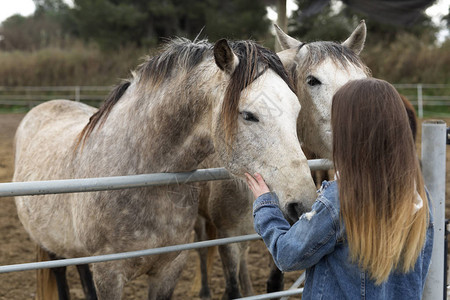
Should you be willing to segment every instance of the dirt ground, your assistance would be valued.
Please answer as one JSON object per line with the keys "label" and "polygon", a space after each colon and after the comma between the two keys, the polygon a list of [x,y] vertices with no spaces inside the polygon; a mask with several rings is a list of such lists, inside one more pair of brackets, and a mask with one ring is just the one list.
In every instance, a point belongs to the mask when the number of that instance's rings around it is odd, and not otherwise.
{"label": "dirt ground", "polygon": [[[31,241],[18,220],[14,203],[12,198],[0,198],[0,265],[4,265],[31,262],[35,261],[35,246]],[[13,174],[13,138],[15,130],[23,116],[22,114],[0,114],[0,182],[10,182]],[[28,271],[3,274],[0,274],[0,299],[16,300],[23,299],[33,299],[35,294],[35,271]],[[262,241],[253,241],[251,245],[249,256],[249,268],[256,294],[265,293],[265,284],[268,274],[270,257]],[[198,257],[196,251],[190,251],[188,262],[177,285],[173,299],[197,299],[198,290],[194,288],[194,279],[198,264]],[[210,280],[213,298],[220,299],[225,287],[220,260],[217,254]],[[125,299],[146,299],[147,287],[145,275],[127,285],[125,289]],[[83,299],[83,294],[75,267],[68,267],[68,276],[72,299]],[[285,288],[289,287],[299,276],[302,272],[291,272],[286,274]],[[447,150],[446,200],[450,192],[449,175],[450,166],[449,159],[449,147]],[[446,208],[446,218],[450,217],[450,209]],[[446,119],[447,124],[450,124],[450,119]],[[450,206],[450,201],[447,202],[446,206]]]}

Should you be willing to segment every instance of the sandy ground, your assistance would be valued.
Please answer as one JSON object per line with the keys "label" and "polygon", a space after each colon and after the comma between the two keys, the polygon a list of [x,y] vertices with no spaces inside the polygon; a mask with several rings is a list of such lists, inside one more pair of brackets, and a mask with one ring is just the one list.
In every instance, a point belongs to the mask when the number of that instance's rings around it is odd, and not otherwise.
{"label": "sandy ground", "polygon": [[[35,260],[35,247],[22,227],[17,216],[14,203],[12,198],[0,198],[0,265],[4,265],[31,262]],[[13,171],[13,138],[15,130],[24,115],[18,114],[0,114],[0,182],[10,182]],[[35,294],[35,271],[28,271],[4,274],[0,274],[0,299],[16,300],[23,299],[33,299]],[[253,241],[251,245],[249,256],[249,267],[256,294],[264,293],[266,280],[268,275],[270,257],[265,247],[261,241]],[[174,299],[197,299],[198,290],[193,288],[194,279],[198,264],[198,257],[196,251],[190,251],[188,262],[183,272],[174,294]],[[212,292],[214,299],[220,299],[225,286],[222,272],[220,259],[217,255],[213,268],[213,272],[210,279]],[[125,286],[125,299],[146,299],[147,289],[146,277],[143,276]],[[83,293],[74,267],[68,267],[68,276],[72,299],[83,299]],[[286,287],[290,286],[300,274],[300,272],[286,273]],[[446,196],[450,191],[449,179],[449,148],[447,148]],[[446,208],[446,218],[450,217],[450,210]],[[446,119],[447,124],[450,124],[450,119]],[[450,205],[448,200],[446,206]]]}
{"label": "sandy ground", "polygon": [[[24,230],[17,216],[15,205],[12,198],[0,198],[0,265],[5,265],[30,262],[35,261],[35,246]],[[13,174],[13,137],[16,129],[23,116],[22,114],[0,114],[0,182],[10,182]],[[0,274],[0,299],[11,300],[33,299],[35,294],[35,271],[27,271],[4,274]],[[268,276],[270,257],[262,241],[253,241],[251,245],[249,256],[249,269],[251,274],[255,292],[259,294],[265,292],[265,283]],[[190,251],[188,262],[177,285],[173,299],[197,299],[198,290],[193,288],[194,279],[198,265],[198,254],[194,251]],[[225,284],[223,277],[220,259],[217,254],[210,281],[213,299],[221,299]],[[127,284],[125,291],[125,299],[146,299],[147,293],[147,284],[145,275]],[[71,294],[71,299],[85,299],[82,290],[75,267],[68,267],[68,275]],[[288,287],[300,276],[301,272],[286,273],[285,287]]]}

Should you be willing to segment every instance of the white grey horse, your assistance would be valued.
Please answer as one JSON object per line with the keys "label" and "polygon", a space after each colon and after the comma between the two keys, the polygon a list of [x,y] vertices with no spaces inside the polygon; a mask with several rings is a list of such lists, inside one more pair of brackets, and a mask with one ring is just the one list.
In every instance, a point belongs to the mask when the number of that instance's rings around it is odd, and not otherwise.
{"label": "white grey horse", "polygon": [[[176,39],[168,44],[162,53],[146,61],[133,73],[133,77],[117,86],[99,110],[81,103],[64,100],[55,100],[37,106],[26,115],[16,132],[14,181],[27,181],[108,176],[162,172],[181,172],[196,169],[205,158],[215,153],[219,163],[238,178],[243,178],[245,172],[260,172],[267,180],[268,185],[281,196],[283,209],[286,215],[299,209],[308,211],[315,196],[315,190],[306,159],[298,142],[296,126],[300,106],[283,65],[275,54],[253,42],[245,41],[236,42],[218,41],[214,46],[204,41],[191,42],[184,39]],[[54,256],[68,258],[152,248],[189,242],[198,211],[198,189],[193,185],[181,184],[169,186],[85,193],[16,197],[18,215],[27,232],[36,243]],[[93,264],[93,278],[99,299],[121,299],[125,283],[146,273],[149,281],[148,299],[170,299],[185,261],[186,252],[166,254]],[[267,113],[269,107],[276,107],[276,113]]]}
{"label": "white grey horse", "polygon": [[[363,20],[353,32],[348,39],[341,44],[327,41],[321,41],[309,43],[303,43],[285,34],[280,28],[276,27],[277,37],[284,51],[277,53],[297,87],[297,96],[302,108],[297,123],[297,133],[305,153],[313,153],[319,157],[331,159],[331,129],[330,122],[332,97],[339,88],[350,80],[363,78],[370,75],[368,68],[362,63],[358,55],[362,51],[366,36],[366,27]],[[199,240],[213,238],[215,233],[218,238],[254,233],[251,214],[253,197],[245,185],[235,180],[206,183],[200,199],[200,217],[196,230]],[[247,268],[247,261],[248,243],[221,245],[219,251],[225,276],[226,288],[222,299],[231,299],[253,294],[251,282]],[[202,275],[200,295],[202,299],[210,299],[210,294],[207,278],[208,269],[205,265],[208,258],[205,250],[201,250],[200,255]],[[274,266],[268,281],[268,292],[281,289],[282,274]],[[213,154],[204,161],[204,167],[220,166],[218,157]],[[295,222],[303,211],[292,211],[288,216],[291,222]],[[213,236],[205,234],[212,231]],[[209,255],[214,255],[210,250]],[[207,228],[203,228],[203,223]]]}

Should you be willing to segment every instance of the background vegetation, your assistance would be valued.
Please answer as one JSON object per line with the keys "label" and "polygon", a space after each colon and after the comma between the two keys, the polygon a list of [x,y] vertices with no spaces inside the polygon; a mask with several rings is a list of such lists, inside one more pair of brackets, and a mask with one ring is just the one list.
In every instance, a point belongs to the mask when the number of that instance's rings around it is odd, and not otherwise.
{"label": "background vegetation", "polygon": [[[0,86],[79,85],[112,85],[120,78],[129,77],[130,69],[134,69],[144,55],[154,54],[165,39],[177,36],[193,39],[200,33],[201,38],[207,38],[212,42],[222,37],[234,39],[254,39],[273,49],[274,39],[270,32],[271,22],[267,19],[266,6],[275,6],[276,1],[216,0],[74,0],[74,6],[70,7],[61,0],[35,0],[36,12],[28,17],[15,15],[4,21],[0,26]],[[320,14],[299,20],[299,15],[313,0],[298,0],[299,11],[294,12],[289,21],[289,33],[303,41],[324,40],[342,41],[351,33],[361,19],[365,18],[368,29],[367,43],[362,55],[363,59],[372,70],[373,75],[397,83],[450,83],[450,39],[438,44],[435,37],[437,29],[425,15],[413,26],[401,27],[379,23],[369,17],[355,12],[344,5],[336,6],[337,1],[331,1]],[[447,11],[446,20],[450,18]]]}

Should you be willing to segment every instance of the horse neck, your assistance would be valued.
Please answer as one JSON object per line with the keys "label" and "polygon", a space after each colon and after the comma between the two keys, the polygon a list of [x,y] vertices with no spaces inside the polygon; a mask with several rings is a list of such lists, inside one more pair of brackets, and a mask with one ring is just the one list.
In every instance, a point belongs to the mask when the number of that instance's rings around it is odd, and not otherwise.
{"label": "horse neck", "polygon": [[214,151],[211,135],[210,121],[211,113],[211,106],[208,101],[208,97],[199,90],[193,90],[194,85],[188,80],[182,80],[175,84],[163,84],[156,89],[137,89],[135,84],[131,85],[120,101],[114,107],[104,125],[95,136],[103,140],[101,143],[109,153],[112,148],[119,157],[116,168],[122,168],[116,172],[132,173],[188,171],[196,168],[201,161]]}

